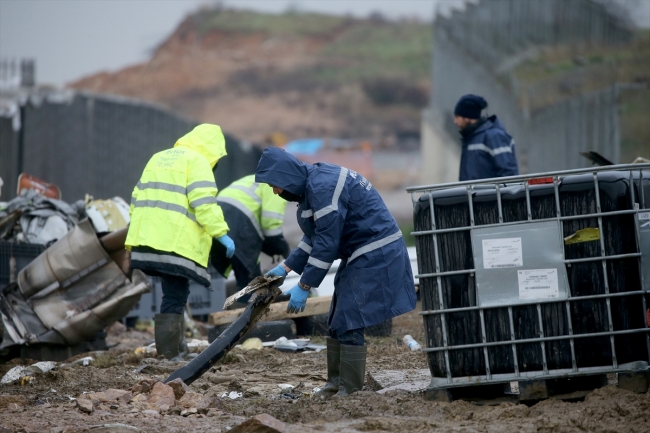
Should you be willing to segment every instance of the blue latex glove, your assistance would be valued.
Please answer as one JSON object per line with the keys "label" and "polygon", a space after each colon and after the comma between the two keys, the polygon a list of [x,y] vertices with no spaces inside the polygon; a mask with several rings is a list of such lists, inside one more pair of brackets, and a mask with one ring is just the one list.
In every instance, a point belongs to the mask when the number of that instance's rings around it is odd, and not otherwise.
{"label": "blue latex glove", "polygon": [[287,275],[287,273],[282,264],[272,269],[265,274],[266,277],[271,277],[278,276],[283,278],[279,281],[281,285],[284,281],[284,279]]}
{"label": "blue latex glove", "polygon": [[232,258],[234,254],[235,250],[235,244],[233,240],[227,235],[223,235],[223,236],[217,238],[217,239],[226,249],[226,255],[228,258]]}
{"label": "blue latex glove", "polygon": [[288,304],[287,311],[289,313],[296,313],[304,311],[306,304],[306,300],[310,292],[303,289],[296,285],[286,293],[290,295],[290,299]]}

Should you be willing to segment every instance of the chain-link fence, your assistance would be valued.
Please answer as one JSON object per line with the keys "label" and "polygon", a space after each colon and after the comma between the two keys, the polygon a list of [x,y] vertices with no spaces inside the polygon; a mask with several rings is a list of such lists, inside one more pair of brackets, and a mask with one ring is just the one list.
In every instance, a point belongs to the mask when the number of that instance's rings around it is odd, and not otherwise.
{"label": "chain-link fence", "polygon": [[[162,107],[133,99],[80,92],[58,91],[42,94],[37,90],[14,100],[14,112],[12,116],[0,117],[0,176],[4,181],[2,200],[10,200],[15,195],[17,176],[24,171],[60,187],[64,200],[71,202],[90,194],[97,198],[120,196],[128,201],[147,161],[156,152],[173,146],[177,139],[191,130],[198,123],[182,117]],[[237,179],[253,172],[261,154],[260,149],[226,134],[227,157],[222,160],[217,171],[217,186],[222,188]]]}
{"label": "chain-link fence", "polygon": [[576,44],[587,45],[606,44],[610,45],[630,40],[633,35],[627,22],[619,15],[612,14],[612,4],[597,2],[593,0],[483,0],[473,4],[467,4],[465,10],[455,10],[449,18],[438,16],[435,23],[437,31],[443,31],[452,42],[463,48],[466,54],[495,72],[507,66],[513,56],[520,55],[531,47],[550,46],[561,44]]}

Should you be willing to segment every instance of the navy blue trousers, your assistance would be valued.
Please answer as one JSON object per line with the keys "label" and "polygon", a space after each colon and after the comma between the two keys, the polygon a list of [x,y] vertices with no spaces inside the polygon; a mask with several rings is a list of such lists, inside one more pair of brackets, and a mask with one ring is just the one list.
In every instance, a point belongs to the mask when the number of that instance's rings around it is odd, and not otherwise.
{"label": "navy blue trousers", "polygon": [[187,278],[166,274],[161,275],[163,296],[160,311],[161,314],[183,314],[189,295],[189,281]]}
{"label": "navy blue trousers", "polygon": [[365,344],[365,340],[364,336],[365,328],[360,328],[346,331],[345,333],[340,334],[334,330],[330,328],[328,331],[331,338],[338,340],[341,344],[358,346],[362,346]]}

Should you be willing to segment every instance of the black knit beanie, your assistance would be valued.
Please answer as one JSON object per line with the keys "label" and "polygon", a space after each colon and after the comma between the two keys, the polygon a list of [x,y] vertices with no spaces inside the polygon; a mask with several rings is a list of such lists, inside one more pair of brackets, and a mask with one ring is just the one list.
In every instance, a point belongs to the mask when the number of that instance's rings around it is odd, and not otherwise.
{"label": "black knit beanie", "polygon": [[471,119],[479,119],[481,116],[481,111],[488,106],[487,102],[483,97],[471,94],[468,94],[461,97],[457,103],[454,110],[454,115]]}

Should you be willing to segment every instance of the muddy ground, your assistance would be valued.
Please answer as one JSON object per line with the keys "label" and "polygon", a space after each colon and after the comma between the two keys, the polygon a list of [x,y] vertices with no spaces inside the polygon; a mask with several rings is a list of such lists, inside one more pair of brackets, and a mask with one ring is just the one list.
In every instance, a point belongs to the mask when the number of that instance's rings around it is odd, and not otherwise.
{"label": "muddy ground", "polygon": [[[490,432],[650,432],[650,393],[637,394],[615,387],[615,377],[610,376],[610,385],[591,392],[581,401],[568,402],[551,399],[528,405],[506,402],[491,404],[463,401],[447,403],[426,401],[420,392],[393,391],[383,394],[367,389],[348,398],[323,401],[310,398],[309,393],[326,382],[326,352],[283,353],[271,348],[244,352],[236,348],[221,362],[190,386],[191,390],[211,399],[211,407],[188,415],[178,407],[160,408],[136,401],[95,402],[91,413],[84,412],[77,401],[92,393],[112,389],[128,390],[143,379],[163,380],[181,364],[136,355],[133,349],[154,338],[150,332],[123,329],[115,325],[109,336],[109,344],[117,344],[108,351],[92,353],[94,364],[85,367],[80,365],[58,367],[26,384],[0,385],[0,432],[27,432],[138,431],[127,426],[147,432],[225,432],[255,415],[265,413],[287,423],[287,431],[304,432],[422,432],[427,431]],[[427,368],[425,354],[405,349],[401,339],[407,332],[422,342],[424,335],[421,316],[414,312],[395,319],[391,337],[368,337],[368,373],[384,370],[415,370]],[[14,360],[0,366],[0,376],[16,365],[30,365],[30,360]],[[291,392],[296,399],[288,398],[277,385],[287,383],[300,388]],[[241,392],[243,397],[233,400],[221,396],[232,391]],[[324,337],[314,337],[312,341],[324,344]]]}

